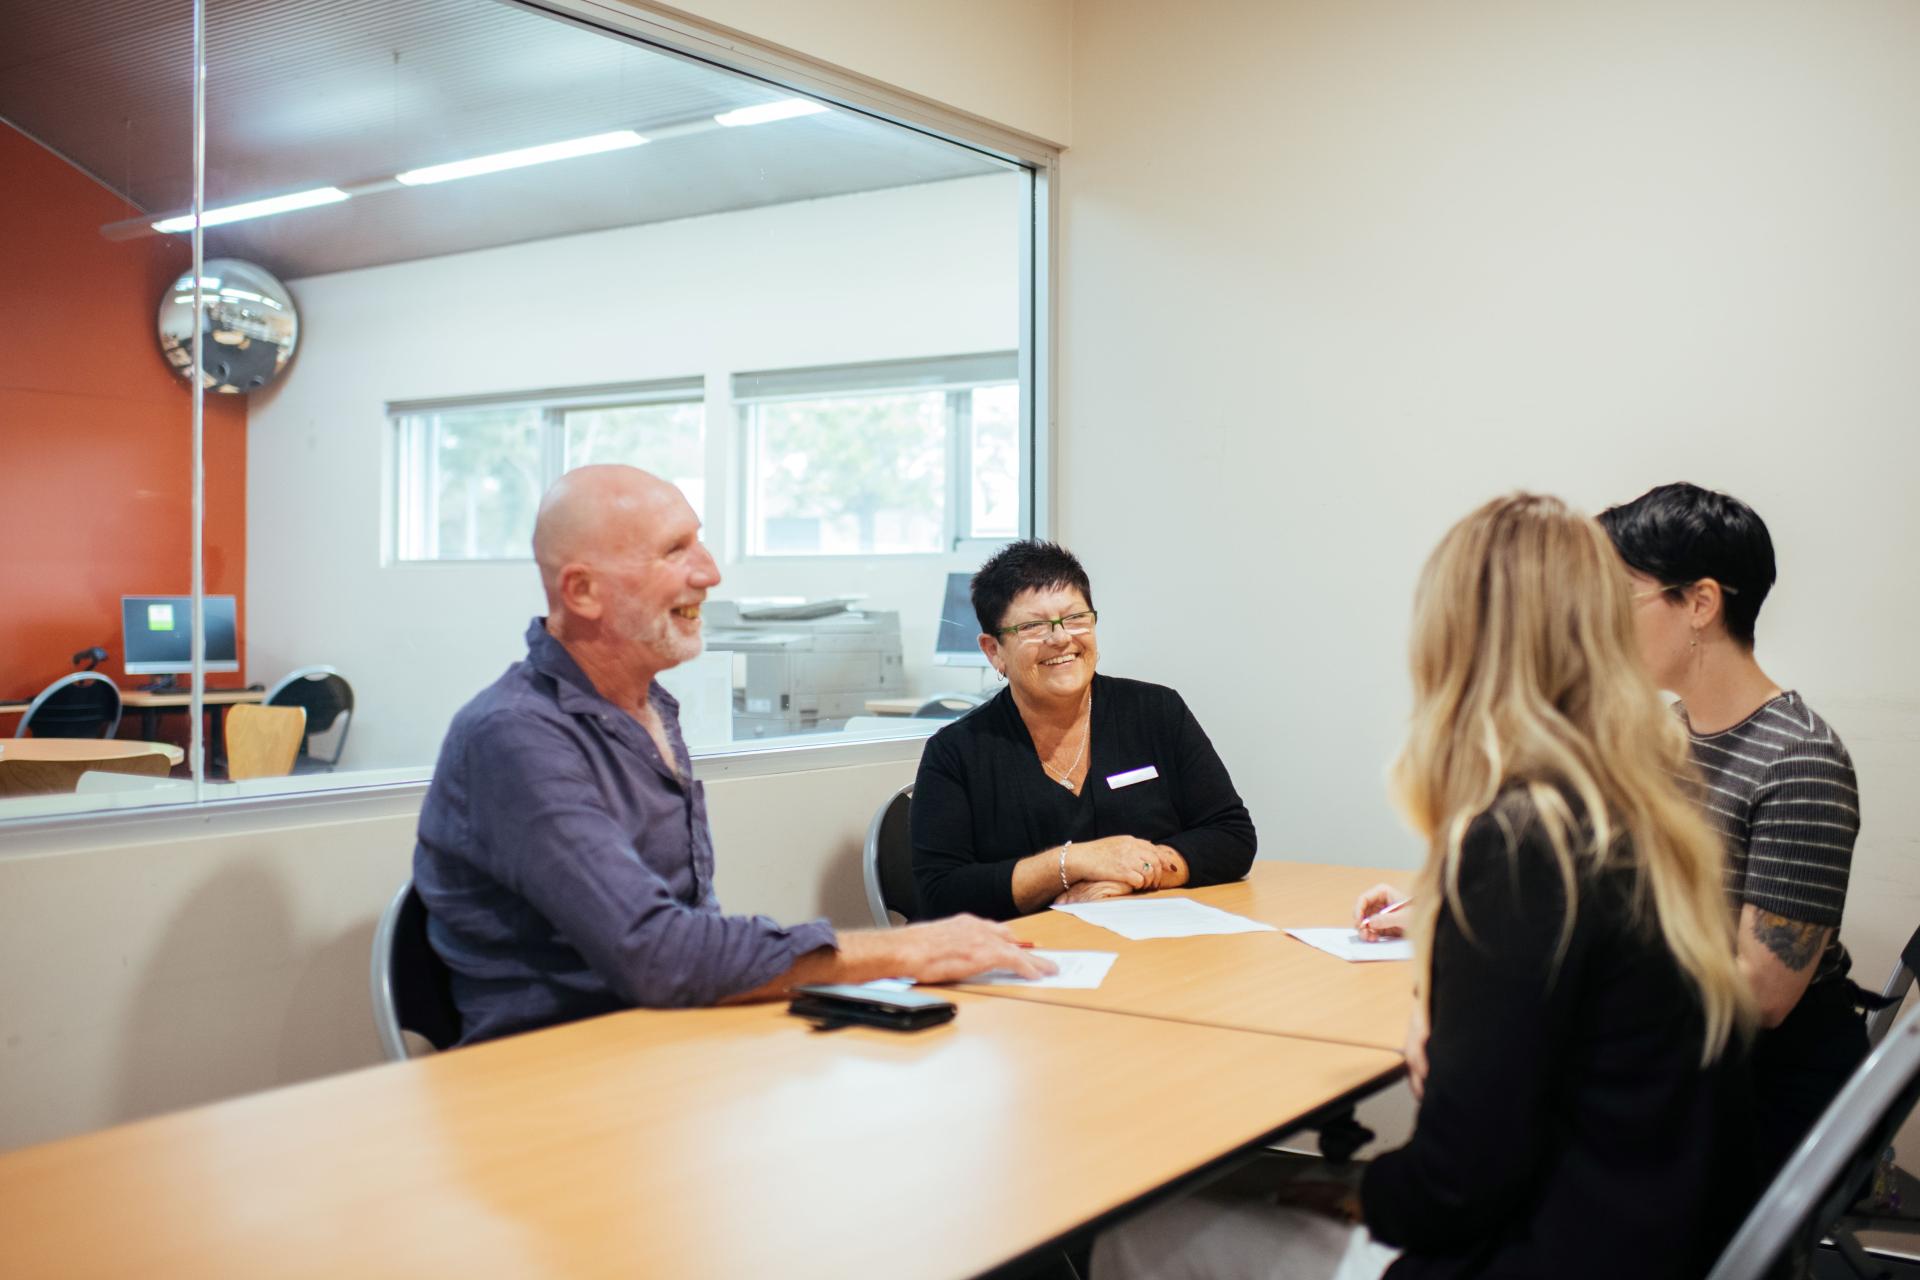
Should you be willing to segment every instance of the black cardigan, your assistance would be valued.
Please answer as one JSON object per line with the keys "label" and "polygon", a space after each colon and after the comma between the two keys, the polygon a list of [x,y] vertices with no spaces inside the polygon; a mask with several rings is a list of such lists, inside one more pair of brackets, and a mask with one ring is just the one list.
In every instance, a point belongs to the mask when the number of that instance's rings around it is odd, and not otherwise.
{"label": "black cardigan", "polygon": [[1698,1066],[1703,1024],[1697,999],[1652,923],[1635,922],[1624,873],[1583,877],[1568,951],[1554,968],[1566,898],[1547,838],[1523,791],[1511,790],[1468,830],[1463,849],[1459,891],[1472,939],[1444,909],[1433,942],[1430,1073],[1409,1144],[1371,1162],[1361,1192],[1366,1221],[1375,1238],[1406,1250],[1388,1277],[1683,1277],[1703,1275],[1751,1201],[1750,1097],[1744,1054],[1737,1046],[1706,1072]]}
{"label": "black cardigan", "polygon": [[[932,736],[922,756],[911,807],[913,861],[921,919],[968,912],[991,919],[1013,918],[1012,871],[1016,861],[1071,840],[1084,841],[1122,833],[1172,847],[1186,859],[1192,886],[1226,882],[1244,877],[1256,851],[1254,826],[1215,750],[1178,693],[1160,685],[1096,675],[1093,687],[1088,774],[1079,797],[1046,775],[1008,689]],[[1151,765],[1159,776],[1114,788],[1108,779]]]}

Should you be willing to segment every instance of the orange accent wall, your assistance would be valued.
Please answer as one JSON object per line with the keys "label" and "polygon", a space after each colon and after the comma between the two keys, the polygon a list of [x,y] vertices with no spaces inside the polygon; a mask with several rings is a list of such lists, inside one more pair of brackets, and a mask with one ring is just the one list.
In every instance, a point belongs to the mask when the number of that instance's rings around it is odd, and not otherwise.
{"label": "orange accent wall", "polygon": [[[177,236],[109,242],[99,228],[140,212],[52,152],[0,122],[0,168],[9,194],[0,203],[0,563],[0,701],[27,700],[48,682],[73,670],[71,654],[97,644],[111,655],[101,668],[126,687],[139,681],[124,677],[118,601],[122,594],[187,593],[191,586],[191,403],[189,386],[164,362],[154,334],[163,289],[190,265],[190,247]],[[242,396],[209,395],[205,412],[206,591],[239,596],[241,660],[245,672],[246,401]],[[209,676],[209,685],[238,685],[242,676]],[[0,734],[12,734],[17,718],[0,718]]]}

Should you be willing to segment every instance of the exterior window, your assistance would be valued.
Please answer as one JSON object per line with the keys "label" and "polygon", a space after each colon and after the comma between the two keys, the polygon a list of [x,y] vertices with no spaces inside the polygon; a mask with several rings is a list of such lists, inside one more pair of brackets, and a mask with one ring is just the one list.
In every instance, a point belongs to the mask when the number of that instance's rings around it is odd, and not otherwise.
{"label": "exterior window", "polygon": [[1018,537],[1020,484],[1019,393],[1011,353],[862,367],[741,375],[735,380],[745,442],[744,547],[749,556],[926,554],[948,552],[964,540]]}
{"label": "exterior window", "polygon": [[704,408],[696,380],[665,387],[637,388],[612,396],[566,396],[544,401],[457,406],[396,406],[391,412],[397,439],[394,559],[404,561],[527,559],[539,497],[564,470],[596,463],[628,463],[655,472],[679,485],[699,513],[705,501]]}

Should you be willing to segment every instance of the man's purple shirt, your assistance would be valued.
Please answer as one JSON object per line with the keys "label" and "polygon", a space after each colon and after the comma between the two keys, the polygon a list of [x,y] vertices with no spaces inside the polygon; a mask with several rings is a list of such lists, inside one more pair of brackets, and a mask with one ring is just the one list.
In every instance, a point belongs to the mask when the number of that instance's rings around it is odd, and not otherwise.
{"label": "man's purple shirt", "polygon": [[420,820],[412,876],[429,915],[429,940],[450,969],[465,1044],[634,1006],[685,1007],[709,1005],[772,980],[809,951],[836,944],[833,930],[824,919],[786,929],[768,918],[723,915],[713,889],[714,860],[702,785],[693,779],[674,699],[655,682],[648,693],[666,728],[678,770],[663,761],[650,734],[627,713],[604,698],[538,617],[527,631],[528,655],[460,710],[446,735]]}

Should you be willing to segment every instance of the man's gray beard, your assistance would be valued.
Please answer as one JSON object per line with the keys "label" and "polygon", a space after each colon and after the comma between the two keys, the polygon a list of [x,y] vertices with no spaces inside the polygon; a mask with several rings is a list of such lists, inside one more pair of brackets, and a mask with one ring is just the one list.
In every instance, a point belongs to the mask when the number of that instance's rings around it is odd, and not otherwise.
{"label": "man's gray beard", "polygon": [[670,666],[678,666],[697,658],[704,650],[704,629],[696,630],[690,639],[684,638],[678,633],[671,615],[667,615],[661,621],[651,646],[657,654],[670,660]]}

